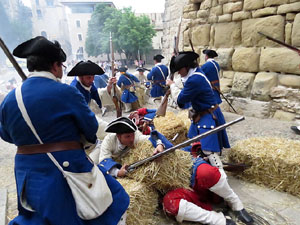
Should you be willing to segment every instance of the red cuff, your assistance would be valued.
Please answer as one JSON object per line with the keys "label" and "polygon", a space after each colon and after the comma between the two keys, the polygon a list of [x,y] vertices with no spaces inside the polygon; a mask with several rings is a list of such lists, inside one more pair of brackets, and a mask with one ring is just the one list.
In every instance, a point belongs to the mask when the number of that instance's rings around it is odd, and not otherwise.
{"label": "red cuff", "polygon": [[147,108],[141,108],[136,111],[138,111],[138,115],[139,115],[143,116],[147,114]]}

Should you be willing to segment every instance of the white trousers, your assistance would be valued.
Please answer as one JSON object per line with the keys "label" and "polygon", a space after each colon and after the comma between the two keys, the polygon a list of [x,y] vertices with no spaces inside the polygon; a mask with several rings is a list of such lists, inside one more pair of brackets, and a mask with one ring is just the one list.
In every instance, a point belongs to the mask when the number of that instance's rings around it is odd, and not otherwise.
{"label": "white trousers", "polygon": [[218,195],[222,197],[229,205],[233,211],[238,211],[243,209],[244,208],[242,202],[229,185],[227,180],[227,176],[224,170],[223,169],[219,169],[221,176],[218,182],[213,186],[209,189],[209,190]]}
{"label": "white trousers", "polygon": [[186,221],[199,222],[203,224],[216,225],[226,225],[226,219],[224,215],[220,212],[218,213],[214,211],[209,211],[201,208],[193,203],[187,201],[183,199],[181,199],[179,204],[179,208],[178,213],[176,217],[176,220],[181,223],[182,221]]}

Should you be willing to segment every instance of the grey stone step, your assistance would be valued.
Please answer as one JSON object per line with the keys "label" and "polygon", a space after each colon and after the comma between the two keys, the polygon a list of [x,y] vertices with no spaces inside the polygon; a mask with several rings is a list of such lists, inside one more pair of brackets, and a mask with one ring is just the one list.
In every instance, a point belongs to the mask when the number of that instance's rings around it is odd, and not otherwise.
{"label": "grey stone step", "polygon": [[6,215],[7,207],[7,189],[0,189],[0,225],[6,225],[7,223]]}

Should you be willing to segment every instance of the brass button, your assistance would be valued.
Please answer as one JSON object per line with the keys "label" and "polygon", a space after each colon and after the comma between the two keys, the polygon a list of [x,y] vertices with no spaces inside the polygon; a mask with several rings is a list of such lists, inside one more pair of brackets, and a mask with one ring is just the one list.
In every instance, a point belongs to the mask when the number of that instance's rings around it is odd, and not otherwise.
{"label": "brass button", "polygon": [[69,166],[69,162],[68,161],[64,161],[62,165],[64,166],[62,167],[68,167]]}

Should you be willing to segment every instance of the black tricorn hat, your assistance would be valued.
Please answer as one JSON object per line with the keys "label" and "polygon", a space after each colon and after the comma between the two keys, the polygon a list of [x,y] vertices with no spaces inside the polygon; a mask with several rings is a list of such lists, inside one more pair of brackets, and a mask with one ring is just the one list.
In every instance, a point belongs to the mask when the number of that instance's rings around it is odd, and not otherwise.
{"label": "black tricorn hat", "polygon": [[137,129],[136,125],[135,124],[132,120],[127,117],[120,117],[110,122],[107,126],[105,130],[105,132],[121,134],[124,133],[132,133],[136,131]]}
{"label": "black tricorn hat", "polygon": [[145,71],[144,68],[139,67],[135,69],[137,70],[135,71],[144,72]]}
{"label": "black tricorn hat", "polygon": [[202,53],[207,55],[209,58],[213,58],[218,56],[218,53],[217,55],[216,51],[208,49],[205,50],[204,49]]}
{"label": "black tricorn hat", "polygon": [[93,75],[100,75],[104,74],[104,72],[102,68],[89,60],[87,61],[81,61],[77,63],[67,75],[68,76],[76,76]]}
{"label": "black tricorn hat", "polygon": [[13,51],[13,55],[18,57],[21,58],[26,58],[30,56],[42,56],[54,62],[56,61],[58,62],[62,62],[66,61],[66,55],[64,51],[62,49],[59,43],[56,40],[54,43],[46,39],[46,38],[42,36],[38,36],[34,38],[24,42],[16,47]]}
{"label": "black tricorn hat", "polygon": [[181,68],[189,66],[192,62],[196,60],[199,56],[198,54],[192,51],[188,51],[184,52],[179,52],[179,55],[175,57],[174,55],[171,59],[170,65],[170,69],[171,73],[174,73],[180,70]]}
{"label": "black tricorn hat", "polygon": [[119,71],[121,72],[125,72],[129,69],[124,66],[123,66],[119,68]]}
{"label": "black tricorn hat", "polygon": [[159,62],[163,59],[165,59],[163,58],[165,57],[160,54],[156,55],[153,57],[153,60],[159,61]]}

